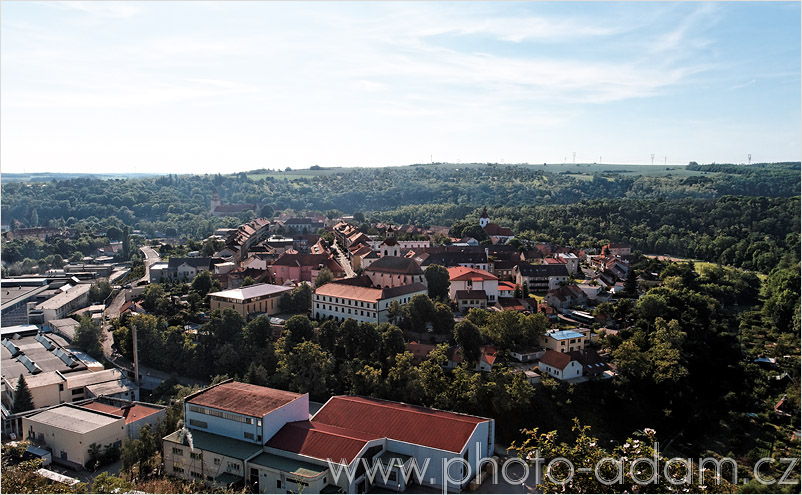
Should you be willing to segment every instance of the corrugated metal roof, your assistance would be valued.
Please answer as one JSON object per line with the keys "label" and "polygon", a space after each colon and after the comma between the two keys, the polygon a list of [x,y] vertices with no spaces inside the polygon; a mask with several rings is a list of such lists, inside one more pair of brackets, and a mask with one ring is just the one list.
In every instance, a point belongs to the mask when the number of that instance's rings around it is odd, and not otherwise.
{"label": "corrugated metal roof", "polygon": [[216,297],[243,300],[286,292],[292,290],[292,288],[288,287],[269,284],[258,284],[250,286],[211,293],[208,295]]}
{"label": "corrugated metal roof", "polygon": [[272,411],[281,407],[303,396],[304,395],[291,392],[238,382],[225,382],[201,391],[187,399],[186,403],[209,407],[244,415],[260,418]]}
{"label": "corrugated metal roof", "polygon": [[425,408],[407,404],[362,397],[337,396],[332,398],[312,419],[313,424],[333,426],[378,437],[382,437],[457,453],[461,452],[477,425],[490,419]]}

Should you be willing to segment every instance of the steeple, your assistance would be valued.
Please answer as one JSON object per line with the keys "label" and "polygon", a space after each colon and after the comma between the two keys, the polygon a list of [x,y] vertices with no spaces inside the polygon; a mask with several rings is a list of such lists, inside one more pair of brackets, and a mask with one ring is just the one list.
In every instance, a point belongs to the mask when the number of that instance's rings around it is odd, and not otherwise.
{"label": "steeple", "polygon": [[482,228],[486,227],[490,220],[487,211],[486,207],[484,207],[481,215],[479,221],[479,223]]}

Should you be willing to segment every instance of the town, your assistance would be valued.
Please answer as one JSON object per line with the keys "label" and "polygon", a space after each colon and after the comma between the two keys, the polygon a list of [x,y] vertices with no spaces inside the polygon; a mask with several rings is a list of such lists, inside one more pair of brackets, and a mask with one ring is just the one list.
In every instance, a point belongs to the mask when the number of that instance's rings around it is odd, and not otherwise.
{"label": "town", "polygon": [[[39,475],[69,485],[133,489],[140,480],[173,480],[166,490],[244,490],[256,493],[318,493],[425,490],[453,492],[491,490],[482,462],[516,455],[508,447],[528,425],[562,426],[573,418],[530,420],[550,407],[574,415],[570,404],[621,394],[608,383],[626,383],[630,401],[654,386],[683,395],[695,357],[683,355],[686,342],[720,338],[693,332],[685,309],[693,308],[692,319],[714,318],[715,305],[754,304],[761,281],[749,272],[642,254],[621,241],[581,247],[518,238],[512,229],[493,222],[493,210],[485,207],[452,226],[396,224],[367,220],[363,214],[341,215],[289,211],[252,219],[198,241],[157,233],[151,237],[127,228],[95,233],[104,242],[93,255],[46,260],[15,276],[4,272],[2,283],[2,440],[27,448],[25,455],[44,459]],[[780,353],[754,355],[754,365],[777,375],[774,392],[795,387],[787,360],[792,344]],[[76,236],[74,230],[17,226],[4,233],[4,240],[64,242]],[[262,205],[225,203],[214,193],[208,215],[226,218],[259,210]],[[770,413],[780,419],[798,413],[798,400],[785,394]],[[674,396],[662,401],[669,425],[683,406]],[[654,329],[643,348],[634,346],[645,320]],[[425,477],[409,477],[411,466],[430,465]],[[384,477],[373,476],[369,463],[378,465]],[[700,294],[691,297],[682,288],[697,287]],[[97,476],[110,469],[121,477]]]}

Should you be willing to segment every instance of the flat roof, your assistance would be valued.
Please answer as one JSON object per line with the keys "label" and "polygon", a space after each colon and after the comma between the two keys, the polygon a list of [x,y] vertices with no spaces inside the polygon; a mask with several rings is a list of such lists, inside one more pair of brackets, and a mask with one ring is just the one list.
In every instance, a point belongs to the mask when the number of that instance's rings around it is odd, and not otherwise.
{"label": "flat roof", "polygon": [[546,333],[546,336],[550,337],[556,340],[563,340],[576,338],[580,338],[584,337],[582,334],[571,330],[563,330],[559,331],[555,331]]}
{"label": "flat roof", "polygon": [[47,285],[40,286],[11,286],[9,287],[3,286],[0,292],[0,306],[4,309],[28,298],[32,297],[41,292],[47,290]]}
{"label": "flat roof", "polygon": [[212,293],[208,294],[211,296],[232,299],[243,300],[283,293],[292,290],[292,287],[282,286],[270,284],[257,284],[254,285]]}
{"label": "flat roof", "polygon": [[120,380],[111,381],[87,386],[85,388],[95,396],[114,395],[130,391],[136,389],[136,385],[125,378]]}
{"label": "flat roof", "polygon": [[[39,377],[49,372],[59,371],[63,373],[70,373],[86,369],[86,365],[79,360],[75,361],[77,366],[71,367],[50,350],[46,349],[42,343],[36,339],[36,334],[10,340],[24,355],[40,368],[41,372],[35,375],[31,374],[26,366],[19,361],[20,354],[14,358],[5,346],[0,346],[0,356],[2,356],[2,376],[15,383],[20,374],[24,375],[29,386],[34,386],[34,383],[40,381]],[[47,334],[43,334],[52,344],[59,344]],[[60,345],[54,345],[53,350],[59,349]]]}
{"label": "flat roof", "polygon": [[298,476],[309,478],[315,478],[328,470],[328,468],[316,465],[306,462],[264,452],[253,459],[249,460],[249,464],[255,464]]}
{"label": "flat roof", "polygon": [[56,295],[36,306],[36,309],[56,309],[61,307],[73,300],[87,293],[92,286],[89,284],[79,284],[69,289],[65,292]]}
{"label": "flat roof", "polygon": [[71,405],[61,405],[36,414],[29,417],[29,420],[61,429],[81,434],[84,434],[105,426],[111,425],[117,422],[124,424],[123,418]]}
{"label": "flat roof", "polygon": [[195,449],[214,452],[223,455],[241,460],[244,460],[254,455],[262,450],[262,446],[254,443],[251,443],[193,429],[189,433],[184,430],[178,430],[163,438],[164,440],[183,445],[189,446],[189,441],[186,434],[191,434],[193,445]]}
{"label": "flat roof", "polygon": [[279,408],[303,396],[304,395],[286,391],[233,381],[219,384],[196,393],[188,397],[184,402],[191,404],[218,409],[248,416],[260,418],[274,410]]}

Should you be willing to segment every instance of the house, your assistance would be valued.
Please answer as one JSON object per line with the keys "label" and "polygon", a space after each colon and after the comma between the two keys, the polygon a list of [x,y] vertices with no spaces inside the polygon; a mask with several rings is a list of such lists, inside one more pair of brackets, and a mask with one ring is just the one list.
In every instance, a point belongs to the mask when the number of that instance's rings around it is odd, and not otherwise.
{"label": "house", "polygon": [[538,365],[538,369],[541,373],[545,372],[559,380],[564,380],[582,377],[584,369],[582,365],[572,354],[560,352],[549,349],[539,358]]}
{"label": "house", "polygon": [[500,298],[495,306],[502,311],[515,311],[523,313],[534,313],[538,312],[538,304],[536,299],[532,298]]}
{"label": "house", "polygon": [[588,304],[588,299],[584,291],[575,285],[564,285],[551,290],[545,295],[544,299],[548,304],[557,309],[567,308],[571,306],[584,306]]}
{"label": "house", "polygon": [[379,258],[378,254],[367,244],[361,244],[359,245],[353,246],[349,249],[350,253],[351,267],[355,271],[366,268],[374,261]]}
{"label": "house", "polygon": [[246,318],[253,314],[264,314],[273,315],[280,312],[278,301],[282,294],[292,291],[293,287],[282,286],[262,283],[240,288],[210,293],[210,310],[232,309]]}
{"label": "house", "polygon": [[565,264],[551,264],[533,265],[525,263],[519,263],[512,269],[516,284],[521,285],[527,284],[529,288],[532,292],[545,292],[557,288],[563,282],[568,281],[569,275]]}
{"label": "house", "polygon": [[412,341],[406,344],[406,351],[411,353],[413,355],[412,362],[413,364],[417,365],[427,359],[430,352],[434,350],[436,346],[429,344],[424,344]]}
{"label": "house", "polygon": [[602,247],[602,254],[606,253],[613,256],[619,256],[623,257],[631,255],[631,248],[628,244],[622,243],[610,243]]}
{"label": "house", "polygon": [[345,276],[345,271],[328,253],[322,254],[290,254],[284,253],[271,265],[269,269],[273,274],[275,283],[280,284],[290,280],[298,282],[314,282],[320,272],[325,268],[332,272],[335,278],[340,278]]}
{"label": "house", "polygon": [[589,338],[579,332],[571,330],[554,330],[544,334],[541,340],[541,344],[545,349],[549,349],[561,352],[568,352],[576,350],[583,350]]}
{"label": "house", "polygon": [[[309,396],[237,382],[226,381],[188,396],[184,404],[185,428],[163,438],[164,463],[166,472],[178,477],[226,487],[250,483],[258,493],[293,492],[326,493],[364,493],[374,485],[395,491],[404,491],[406,487],[402,471],[413,459],[422,467],[426,461],[429,466],[422,483],[433,488],[460,491],[474,474],[469,467],[462,483],[451,485],[442,471],[449,468],[452,479],[463,478],[459,459],[466,459],[471,466],[494,451],[494,420],[365,397],[333,396],[310,418]],[[363,461],[389,471],[388,484],[377,478],[371,479],[361,468]],[[352,477],[345,476],[344,471],[357,473]]]}
{"label": "house", "polygon": [[377,250],[380,256],[383,257],[387,256],[400,257],[401,253],[401,249],[395,235],[395,232],[391,226],[389,226],[386,231],[385,239],[379,245]]}
{"label": "house", "polygon": [[411,298],[419,294],[427,294],[427,287],[419,282],[393,287],[378,288],[374,287],[369,277],[363,276],[329,283],[315,289],[312,304],[312,315],[319,320],[330,318],[339,322],[350,318],[360,322],[384,323],[391,320],[388,311],[392,302],[396,301],[402,305],[408,303]]}
{"label": "house", "polygon": [[[219,258],[185,257],[171,257],[168,261],[167,268],[160,273],[162,278],[157,281],[161,282],[166,277],[167,280],[178,280],[186,282],[191,282],[200,272],[213,270],[213,265],[224,261]],[[150,278],[153,279],[152,273]]]}
{"label": "house", "polygon": [[313,233],[324,227],[324,223],[308,217],[301,218],[293,217],[283,222],[285,228],[289,229],[300,234]]}
{"label": "house", "polygon": [[[485,345],[480,347],[480,355],[479,360],[474,369],[474,371],[490,371],[495,364],[498,356],[498,350],[495,346]],[[454,369],[460,365],[463,361],[463,354],[461,346],[452,346],[446,351],[447,362],[445,368],[448,369]]]}
{"label": "house", "polygon": [[81,469],[90,459],[90,446],[94,444],[102,447],[110,444],[120,447],[126,434],[124,417],[69,404],[63,404],[22,418],[22,426],[25,439],[52,452],[54,462]]}
{"label": "house", "polygon": [[[495,304],[499,297],[498,283],[498,277],[484,270],[459,266],[447,268],[450,282],[449,293],[450,299],[454,301],[462,301],[477,299],[484,299],[480,307],[485,307]],[[458,307],[462,308],[458,302]],[[479,307],[471,305],[470,307]]]}
{"label": "house", "polygon": [[570,252],[568,253],[559,253],[556,255],[557,259],[563,260],[565,263],[568,270],[569,274],[576,274],[580,273],[579,262],[579,258],[575,253]]}
{"label": "house", "polygon": [[391,256],[383,256],[371,264],[363,271],[376,287],[392,288],[417,283],[423,284],[425,287],[427,282],[422,269],[413,259]]}
{"label": "house", "polygon": [[234,261],[238,261],[247,257],[249,249],[263,239],[268,234],[270,223],[267,219],[257,218],[239,226],[236,231],[232,232],[226,239],[226,248],[233,253]]}
{"label": "house", "polygon": [[511,298],[515,297],[515,292],[521,288],[512,282],[500,280],[498,283],[499,299],[506,298]]}
{"label": "house", "polygon": [[534,348],[522,348],[520,349],[510,350],[510,356],[520,362],[531,362],[537,360],[544,352]]}
{"label": "house", "polygon": [[501,280],[509,281],[513,281],[513,270],[515,266],[520,262],[516,260],[497,260],[492,262],[492,273]]}

